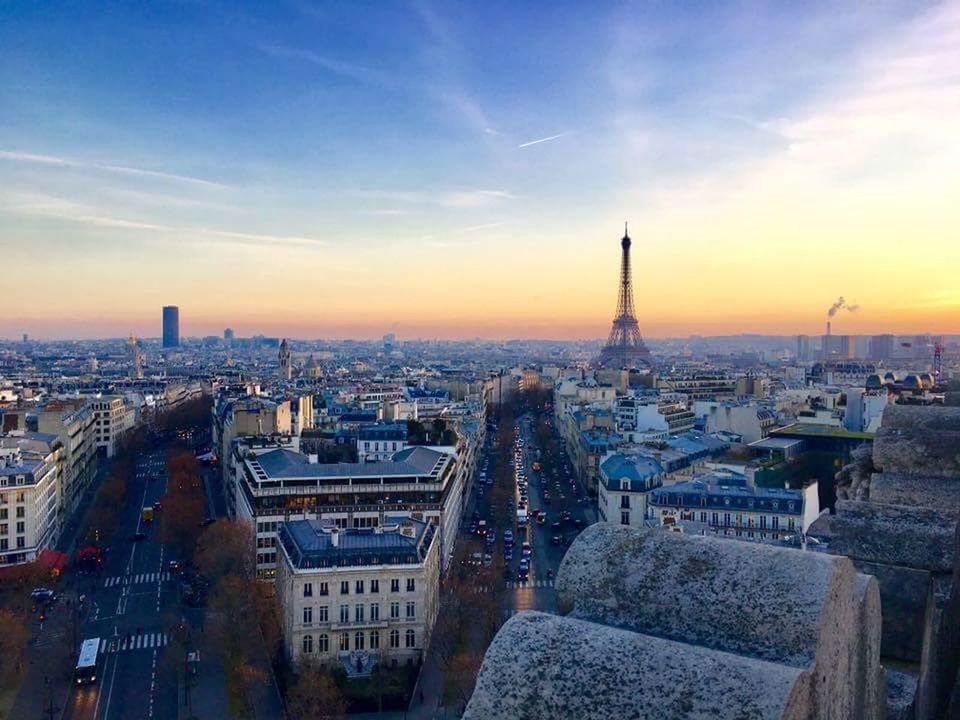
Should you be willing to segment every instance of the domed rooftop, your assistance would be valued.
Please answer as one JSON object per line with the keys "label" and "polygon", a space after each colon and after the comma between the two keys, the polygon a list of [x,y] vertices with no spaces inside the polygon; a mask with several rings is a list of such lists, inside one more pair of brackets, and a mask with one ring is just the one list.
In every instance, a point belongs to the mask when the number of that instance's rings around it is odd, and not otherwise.
{"label": "domed rooftop", "polygon": [[893,371],[889,371],[885,374],[884,379],[887,381],[896,382],[897,379],[895,374]]}
{"label": "domed rooftop", "polygon": [[883,378],[878,374],[872,374],[867,376],[865,384],[866,389],[879,389],[883,387],[884,383]]}
{"label": "domed rooftop", "polygon": [[923,390],[923,385],[920,379],[917,375],[911,374],[905,377],[901,382],[901,384],[905,389],[916,390]]}

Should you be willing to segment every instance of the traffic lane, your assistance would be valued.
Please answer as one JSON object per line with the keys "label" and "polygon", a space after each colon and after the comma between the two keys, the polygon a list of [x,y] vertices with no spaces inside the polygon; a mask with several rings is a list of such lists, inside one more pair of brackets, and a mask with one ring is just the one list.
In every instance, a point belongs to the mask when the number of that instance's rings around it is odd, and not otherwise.
{"label": "traffic lane", "polygon": [[109,655],[111,662],[105,675],[99,714],[95,720],[148,720],[152,717],[151,710],[151,702],[156,702],[156,676],[161,650],[154,648],[114,652]]}

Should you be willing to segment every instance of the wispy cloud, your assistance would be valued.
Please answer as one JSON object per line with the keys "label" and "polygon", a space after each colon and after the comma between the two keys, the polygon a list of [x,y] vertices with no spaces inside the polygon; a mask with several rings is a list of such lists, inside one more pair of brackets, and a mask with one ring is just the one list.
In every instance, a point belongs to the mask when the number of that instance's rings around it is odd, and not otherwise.
{"label": "wispy cloud", "polygon": [[82,161],[70,158],[40,154],[4,150],[0,150],[0,160],[6,160],[14,162],[65,168],[74,168],[113,173],[184,183],[211,188],[224,189],[228,187],[221,183],[197,177],[170,173],[144,168]]}
{"label": "wispy cloud", "polygon": [[537,139],[525,142],[518,145],[518,149],[536,145],[552,141],[571,135],[574,131],[566,131],[561,133]]}
{"label": "wispy cloud", "polygon": [[52,196],[29,194],[11,194],[0,197],[0,211],[30,216],[44,217],[107,229],[141,231],[153,233],[169,233],[183,239],[188,237],[226,240],[246,244],[271,244],[319,247],[328,244],[321,239],[303,236],[242,232],[195,226],[177,226],[114,216],[92,206]]}
{"label": "wispy cloud", "polygon": [[502,226],[505,222],[498,221],[466,227],[459,230],[460,233],[471,233]]}
{"label": "wispy cloud", "polygon": [[357,197],[373,199],[393,203],[400,203],[414,205],[432,205],[450,208],[475,208],[489,206],[507,200],[515,200],[517,196],[505,190],[483,189],[468,189],[470,190],[404,191],[374,190],[365,190],[355,191],[351,194]]}
{"label": "wispy cloud", "polygon": [[398,85],[398,81],[391,75],[369,67],[324,56],[311,50],[284,46],[270,45],[257,46],[260,51],[275,58],[300,61],[314,65],[332,74],[365,84],[381,87],[394,87]]}

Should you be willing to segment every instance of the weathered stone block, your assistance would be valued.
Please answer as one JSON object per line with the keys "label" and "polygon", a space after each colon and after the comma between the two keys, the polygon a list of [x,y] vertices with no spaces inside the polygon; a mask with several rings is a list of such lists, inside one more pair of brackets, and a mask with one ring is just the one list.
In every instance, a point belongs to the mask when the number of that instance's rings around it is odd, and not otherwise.
{"label": "weathered stone block", "polygon": [[887,406],[884,410],[881,427],[886,428],[915,428],[929,432],[938,433],[943,431],[960,432],[960,408],[939,406],[918,406],[894,404]]}
{"label": "weathered stone block", "polygon": [[897,472],[917,474],[930,476],[953,477],[960,475],[960,431],[946,431],[934,432],[914,427],[881,427],[876,434],[873,447],[873,462],[875,467],[886,472]]}
{"label": "weathered stone block", "polygon": [[874,576],[878,582],[882,613],[882,656],[904,662],[920,663],[925,625],[925,617],[931,576],[929,571],[884,564],[855,561],[856,568],[862,573]]}
{"label": "weathered stone block", "polygon": [[[877,717],[881,682],[878,662],[880,639],[879,595],[875,579],[858,576],[848,558],[714,538],[599,524],[585,530],[567,552],[558,575],[557,590],[561,608],[575,617],[679,642],[809,669],[818,717]],[[871,699],[863,695],[869,686]]]}
{"label": "weathered stone block", "polygon": [[465,720],[603,720],[637,718],[680,720],[735,718],[739,720],[798,719],[811,717],[809,675],[800,669],[657,638],[594,623],[535,612],[524,612],[513,617],[498,633],[487,652],[475,690],[464,715]]}
{"label": "weathered stone block", "polygon": [[869,500],[876,503],[925,507],[945,511],[960,512],[960,477],[935,477],[885,472],[873,474],[870,481]]}
{"label": "weathered stone block", "polygon": [[917,679],[915,675],[901,670],[887,669],[885,678],[887,690],[886,720],[913,720],[915,716],[914,711],[914,699],[916,692]]}
{"label": "weathered stone block", "polygon": [[836,515],[822,515],[808,528],[808,535],[827,545],[830,553],[844,555],[858,560],[944,572],[951,571],[955,551],[954,534],[957,522],[955,513],[919,507],[911,507],[845,500],[837,502]]}

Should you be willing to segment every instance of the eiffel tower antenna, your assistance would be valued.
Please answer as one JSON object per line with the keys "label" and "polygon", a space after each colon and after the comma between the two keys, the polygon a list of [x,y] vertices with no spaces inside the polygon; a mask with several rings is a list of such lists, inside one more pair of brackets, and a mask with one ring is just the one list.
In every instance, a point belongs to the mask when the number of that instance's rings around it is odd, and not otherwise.
{"label": "eiffel tower antenna", "polygon": [[652,367],[651,355],[643,340],[634,311],[632,287],[632,274],[630,262],[630,250],[632,241],[628,233],[628,225],[625,221],[625,229],[621,244],[622,249],[618,297],[616,312],[607,342],[600,354],[599,363],[605,367],[621,369],[625,368]]}

